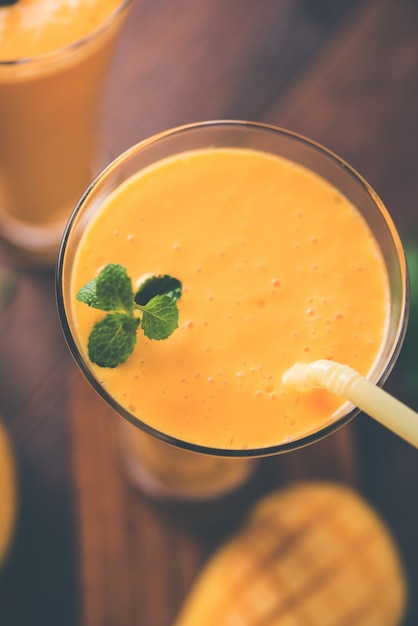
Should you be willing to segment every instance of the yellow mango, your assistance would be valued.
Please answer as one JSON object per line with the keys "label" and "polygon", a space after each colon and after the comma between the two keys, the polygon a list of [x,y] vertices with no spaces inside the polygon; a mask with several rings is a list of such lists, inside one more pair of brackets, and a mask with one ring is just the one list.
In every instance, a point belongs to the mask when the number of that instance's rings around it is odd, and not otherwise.
{"label": "yellow mango", "polygon": [[399,626],[405,611],[406,597],[406,581],[397,549],[387,528],[375,511],[350,487],[337,484],[309,482],[293,485],[284,490],[270,494],[256,504],[241,529],[216,552],[196,581],[176,621],[174,626]]}
{"label": "yellow mango", "polygon": [[12,539],[13,530],[15,522],[17,502],[15,467],[12,450],[9,440],[8,434],[2,422],[0,420],[0,566],[3,564]]}

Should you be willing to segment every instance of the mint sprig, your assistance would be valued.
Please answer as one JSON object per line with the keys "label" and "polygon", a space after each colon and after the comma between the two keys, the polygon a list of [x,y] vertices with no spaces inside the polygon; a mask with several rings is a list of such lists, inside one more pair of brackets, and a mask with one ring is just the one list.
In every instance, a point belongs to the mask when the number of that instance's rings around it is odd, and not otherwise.
{"label": "mint sprig", "polygon": [[167,339],[178,326],[178,315],[177,300],[181,297],[182,285],[177,279],[167,275],[154,276],[145,280],[137,291],[133,293],[132,282],[125,268],[118,264],[108,264],[98,275],[83,286],[76,295],[77,300],[91,307],[107,312],[106,316],[94,325],[88,340],[88,352],[90,360],[101,367],[113,368],[127,360],[134,350],[137,339],[137,331],[141,326],[146,338],[157,340]]}

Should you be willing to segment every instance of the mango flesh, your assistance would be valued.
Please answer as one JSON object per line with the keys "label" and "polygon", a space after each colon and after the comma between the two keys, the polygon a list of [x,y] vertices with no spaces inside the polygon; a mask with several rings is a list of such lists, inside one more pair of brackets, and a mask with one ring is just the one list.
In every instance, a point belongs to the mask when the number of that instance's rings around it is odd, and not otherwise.
{"label": "mango flesh", "polygon": [[325,483],[303,483],[269,495],[256,505],[241,530],[234,536],[213,556],[194,585],[174,626],[400,626],[405,609],[406,597],[406,583],[399,556],[393,540],[381,519],[359,495],[349,487]]}
{"label": "mango flesh", "polygon": [[5,558],[11,542],[16,513],[16,484],[15,469],[12,451],[7,433],[1,421],[0,422],[0,568]]}

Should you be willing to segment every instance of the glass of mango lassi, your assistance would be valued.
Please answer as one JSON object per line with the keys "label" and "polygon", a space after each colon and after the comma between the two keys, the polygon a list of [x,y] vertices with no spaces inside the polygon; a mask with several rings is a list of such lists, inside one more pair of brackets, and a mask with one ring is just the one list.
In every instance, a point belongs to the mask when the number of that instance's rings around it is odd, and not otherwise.
{"label": "glass of mango lassi", "polygon": [[101,94],[115,42],[133,0],[18,0],[8,6],[0,6],[0,240],[14,261],[25,266],[54,266],[59,245],[65,225],[76,202],[83,190],[102,167],[98,136]]}
{"label": "glass of mango lassi", "polygon": [[[347,364],[381,386],[395,363],[405,333],[407,277],[403,248],[389,214],[373,190],[350,166],[321,146],[294,133],[266,125],[235,121],[216,121],[185,126],[156,135],[125,152],[96,178],[74,210],[65,232],[58,260],[57,294],[60,319],[72,354],[94,389],[125,421],[123,443],[130,474],[144,490],[160,498],[210,498],[235,488],[247,479],[259,457],[291,451],[324,437],[351,419],[358,410],[324,389],[300,394],[282,385],[282,374],[295,363],[328,359]],[[107,266],[123,268],[132,283],[132,293],[139,293],[147,277],[173,276],[182,286],[177,302],[178,326],[165,340],[154,340],[141,331],[145,317],[140,320],[135,345],[123,363],[98,362],[89,350],[92,330],[107,313],[78,298],[85,285],[99,290],[97,278]],[[111,354],[112,336],[101,347]],[[131,316],[141,316],[136,307]]]}

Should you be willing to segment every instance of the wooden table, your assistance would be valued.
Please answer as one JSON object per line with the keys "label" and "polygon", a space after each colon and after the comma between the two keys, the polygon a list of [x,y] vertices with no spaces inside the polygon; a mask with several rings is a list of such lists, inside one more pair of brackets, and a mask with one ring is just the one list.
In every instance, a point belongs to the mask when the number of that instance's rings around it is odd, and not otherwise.
{"label": "wooden table", "polygon": [[[137,0],[117,50],[104,100],[103,123],[106,148],[112,156],[154,132],[183,123],[213,118],[242,118],[273,123],[306,134],[343,156],[369,180],[388,206],[405,240],[410,241],[418,224],[416,213],[418,190],[418,3],[411,0],[261,0]],[[169,626],[201,567],[230,528],[219,524],[200,530],[191,528],[182,517],[160,509],[130,487],[123,473],[117,446],[117,422],[83,381],[68,352],[60,330],[55,307],[53,274],[18,271],[16,295],[0,319],[0,411],[11,435],[18,465],[20,510],[12,551],[0,575],[0,622],[6,626]],[[400,547],[410,581],[412,601],[405,625],[418,624],[418,452],[363,415],[354,422],[321,443],[294,454],[268,460],[257,482],[258,494],[308,476],[351,482],[383,515]],[[405,349],[387,386],[418,409],[418,366],[414,358],[417,319],[412,319]]]}

